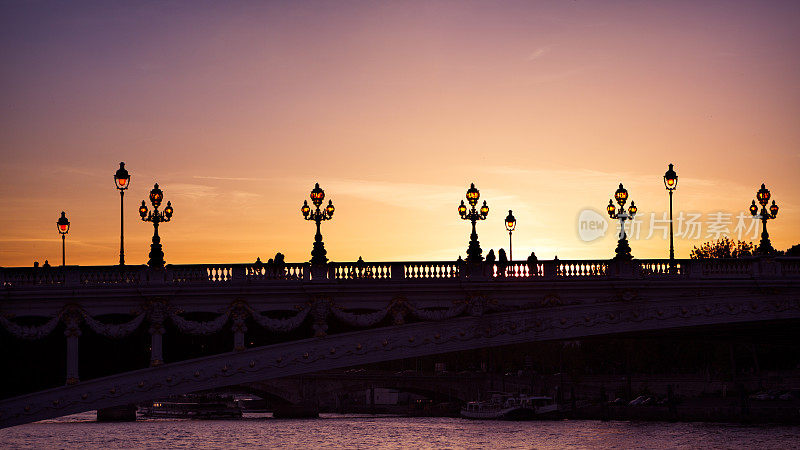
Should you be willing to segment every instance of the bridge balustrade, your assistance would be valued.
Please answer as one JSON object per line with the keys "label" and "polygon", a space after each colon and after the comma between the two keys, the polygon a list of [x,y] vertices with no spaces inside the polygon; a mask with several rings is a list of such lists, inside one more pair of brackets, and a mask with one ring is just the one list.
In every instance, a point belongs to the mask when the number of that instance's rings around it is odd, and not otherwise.
{"label": "bridge balustrade", "polygon": [[757,274],[757,260],[753,259],[708,259],[706,260],[698,260],[702,269],[702,274],[704,277],[727,278],[736,278],[751,277]]}
{"label": "bridge balustrade", "polygon": [[782,275],[796,277],[800,277],[800,258],[792,259],[786,259],[781,261],[780,268]]}
{"label": "bridge balustrade", "polygon": [[286,263],[279,266],[259,263],[239,264],[212,264],[168,265],[162,270],[153,270],[145,266],[87,266],[0,268],[0,286],[8,288],[24,288],[126,285],[191,284],[210,285],[236,283],[334,281],[339,282],[371,281],[380,282],[464,280],[469,279],[476,281],[492,279],[518,280],[600,279],[605,277],[667,279],[679,277],[698,279],[744,279],[775,276],[800,277],[800,258],[771,258],[710,259],[700,260],[678,259],[671,264],[667,259],[651,259],[617,262],[610,260],[562,260],[527,262],[510,262],[504,265],[483,263],[477,266],[451,261],[413,262],[332,262],[314,275],[310,263]]}
{"label": "bridge balustrade", "polygon": [[279,280],[309,280],[309,263],[287,263],[279,266],[260,264],[248,264],[242,265],[244,270],[243,272],[245,279],[256,281]]}
{"label": "bridge balustrade", "polygon": [[5,268],[0,270],[0,274],[3,286],[7,287],[61,285],[65,284],[65,271],[60,269],[50,268]]}
{"label": "bridge balustrade", "polygon": [[668,260],[638,260],[639,268],[642,277],[653,278],[653,277],[657,278],[673,276],[674,277],[683,277],[688,276],[688,272],[686,269],[688,265],[684,260],[676,260],[672,263]]}
{"label": "bridge balustrade", "polygon": [[555,264],[556,270],[556,275],[560,277],[596,277],[605,276],[607,273],[608,265],[608,261],[563,261]]}
{"label": "bridge balustrade", "polygon": [[459,268],[457,263],[453,262],[410,262],[408,263],[397,263],[397,267],[401,269],[400,272],[403,278],[416,281],[427,280],[455,279],[459,278]]}
{"label": "bridge balustrade", "polygon": [[338,281],[347,280],[386,280],[391,278],[391,263],[368,263],[359,261],[354,263],[333,263],[329,264],[329,279]]}

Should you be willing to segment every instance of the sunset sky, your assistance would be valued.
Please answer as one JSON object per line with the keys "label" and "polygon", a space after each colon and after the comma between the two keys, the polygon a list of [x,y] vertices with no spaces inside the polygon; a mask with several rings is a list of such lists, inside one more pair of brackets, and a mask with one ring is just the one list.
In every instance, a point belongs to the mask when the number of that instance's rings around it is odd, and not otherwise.
{"label": "sunset sky", "polygon": [[334,219],[322,225],[329,258],[340,261],[453,260],[466,252],[470,227],[456,209],[473,181],[492,210],[478,228],[483,251],[509,246],[503,220],[511,208],[519,221],[514,237],[514,259],[524,259],[533,250],[542,259],[611,258],[615,245],[614,222],[604,238],[585,243],[578,234],[578,216],[587,208],[605,215],[605,206],[621,181],[639,208],[642,236],[630,243],[636,258],[667,258],[669,244],[660,231],[647,240],[651,212],[661,219],[669,204],[662,177],[671,161],[679,175],[674,214],[700,214],[704,223],[700,238],[676,237],[676,256],[687,258],[692,246],[709,239],[706,226],[714,213],[730,214],[729,236],[764,181],[781,209],[769,228],[774,246],[782,250],[800,242],[800,1],[575,2],[436,1],[402,2],[131,2],[3,1],[0,5],[0,208],[0,266],[30,266],[35,261],[60,264],[61,242],[55,223],[63,209],[72,224],[67,240],[67,264],[102,265],[119,262],[119,198],[112,177],[122,160],[133,177],[125,197],[126,263],[145,264],[153,229],[138,218],[137,207],[157,181],[176,211],[173,220],[160,228],[167,263],[250,262],[283,252],[288,262],[308,261],[315,227],[298,210],[317,181],[337,207]]}

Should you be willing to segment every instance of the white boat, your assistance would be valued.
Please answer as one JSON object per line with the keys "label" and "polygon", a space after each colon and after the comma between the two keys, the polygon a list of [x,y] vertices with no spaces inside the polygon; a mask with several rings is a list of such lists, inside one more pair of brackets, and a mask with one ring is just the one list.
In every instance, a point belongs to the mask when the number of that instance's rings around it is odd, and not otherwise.
{"label": "white boat", "polygon": [[551,397],[545,396],[535,396],[521,395],[513,396],[509,394],[499,393],[493,393],[489,401],[476,401],[467,403],[461,410],[461,416],[466,418],[475,419],[506,419],[513,420],[528,419],[557,412],[558,406]]}
{"label": "white boat", "polygon": [[233,402],[222,399],[192,398],[183,397],[178,399],[165,401],[155,401],[151,404],[144,407],[139,408],[139,415],[145,418],[174,418],[197,419],[218,419],[241,418],[242,414],[241,408],[234,404]]}

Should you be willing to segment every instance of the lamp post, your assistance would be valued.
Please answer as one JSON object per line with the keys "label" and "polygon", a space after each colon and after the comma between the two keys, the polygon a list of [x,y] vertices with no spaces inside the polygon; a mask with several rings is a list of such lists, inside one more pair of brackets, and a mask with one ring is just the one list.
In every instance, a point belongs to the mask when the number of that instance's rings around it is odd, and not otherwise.
{"label": "lamp post", "polygon": [[470,220],[472,225],[472,231],[470,236],[470,240],[467,252],[467,261],[473,263],[478,263],[483,259],[476,229],[476,222],[479,220],[486,220],[489,210],[485,200],[479,211],[475,207],[480,197],[480,192],[472,182],[470,187],[465,194],[471,208],[468,212],[463,200],[458,208],[459,216],[464,220]]}
{"label": "lamp post", "polygon": [[119,191],[120,195],[120,217],[121,221],[120,232],[120,256],[119,264],[124,266],[124,209],[123,205],[124,191],[128,189],[130,181],[130,176],[128,172],[124,167],[125,163],[120,161],[120,168],[115,172],[114,179],[116,187]]}
{"label": "lamp post", "polygon": [[65,266],[65,237],[68,232],[70,227],[70,223],[66,217],[63,210],[60,217],[57,222],[57,227],[58,231],[61,235],[62,239],[62,266]]}
{"label": "lamp post", "polygon": [[665,186],[669,193],[670,219],[670,250],[669,255],[670,263],[669,267],[670,273],[674,272],[674,254],[673,231],[673,192],[677,187],[678,177],[673,168],[673,164],[670,162],[668,169],[663,178]]}
{"label": "lamp post", "polygon": [[159,222],[169,222],[174,212],[170,201],[161,213],[158,209],[163,200],[163,193],[159,188],[158,184],[156,183],[150,193],[149,197],[154,210],[149,212],[144,200],[139,208],[139,211],[142,221],[148,222],[152,222],[154,227],[154,234],[152,239],[151,250],[149,254],[148,266],[152,268],[163,268],[165,264],[164,255],[160,241],[160,237],[158,233]]}
{"label": "lamp post", "polygon": [[316,225],[315,241],[313,246],[311,262],[314,265],[323,265],[328,261],[321,234],[320,225],[322,221],[331,220],[335,210],[331,200],[325,208],[320,208],[325,197],[324,191],[320,188],[319,183],[315,183],[315,187],[310,193],[310,198],[316,209],[312,211],[305,199],[301,211],[305,220],[314,221]]}
{"label": "lamp post", "polygon": [[628,198],[628,192],[620,182],[619,187],[616,191],[614,196],[619,206],[619,211],[617,211],[611,198],[607,207],[607,211],[611,219],[620,219],[620,232],[616,252],[615,260],[629,260],[633,258],[631,254],[631,249],[628,243],[624,225],[626,219],[633,219],[638,209],[632,201],[626,213],[624,206]]}
{"label": "lamp post", "polygon": [[509,210],[509,213],[505,220],[505,225],[506,229],[509,233],[509,261],[513,261],[512,244],[512,232],[514,231],[516,224],[516,220],[512,213],[512,210]]}
{"label": "lamp post", "polygon": [[770,192],[762,182],[761,188],[757,191],[756,196],[761,207],[760,213],[755,201],[753,201],[749,209],[753,217],[762,219],[762,229],[761,240],[759,246],[756,250],[758,254],[767,255],[774,253],[775,251],[771,244],[767,230],[767,221],[776,218],[779,210],[778,206],[773,199],[768,211],[767,206],[771,196]]}

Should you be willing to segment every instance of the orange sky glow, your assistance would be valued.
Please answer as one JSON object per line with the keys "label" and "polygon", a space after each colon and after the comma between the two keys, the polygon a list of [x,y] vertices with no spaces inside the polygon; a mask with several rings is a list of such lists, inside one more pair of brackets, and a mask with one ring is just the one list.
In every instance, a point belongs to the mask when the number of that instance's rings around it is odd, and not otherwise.
{"label": "orange sky glow", "polygon": [[119,198],[112,177],[122,160],[133,177],[124,201],[126,263],[145,264],[153,229],[138,218],[137,208],[157,181],[175,209],[173,220],[160,228],[167,263],[250,262],[283,252],[288,262],[308,261],[315,227],[298,210],[317,181],[337,207],[334,219],[322,225],[328,257],[335,261],[453,260],[466,254],[470,225],[458,217],[457,206],[473,181],[492,210],[477,227],[484,252],[509,246],[503,220],[511,208],[519,223],[514,234],[514,259],[523,259],[534,250],[540,259],[604,259],[614,256],[614,222],[606,235],[586,243],[578,234],[580,212],[590,208],[601,214],[621,181],[639,208],[640,238],[630,242],[638,258],[667,258],[669,242],[658,228],[648,240],[652,212],[658,220],[669,207],[662,176],[672,162],[680,179],[674,199],[675,214],[701,214],[701,237],[683,235],[675,239],[677,257],[687,257],[693,246],[712,238],[708,226],[715,213],[730,214],[730,222],[717,221],[735,239],[736,215],[745,213],[763,181],[780,207],[778,218],[768,224],[774,247],[785,250],[800,240],[800,2],[738,2],[461,2],[4,2],[0,7],[0,209],[0,266],[30,266],[35,261],[60,264],[61,244],[55,223],[63,209],[72,223],[67,239],[67,264],[116,265],[119,251]]}

